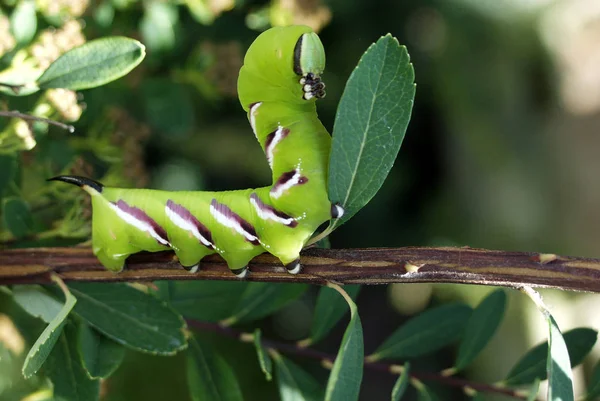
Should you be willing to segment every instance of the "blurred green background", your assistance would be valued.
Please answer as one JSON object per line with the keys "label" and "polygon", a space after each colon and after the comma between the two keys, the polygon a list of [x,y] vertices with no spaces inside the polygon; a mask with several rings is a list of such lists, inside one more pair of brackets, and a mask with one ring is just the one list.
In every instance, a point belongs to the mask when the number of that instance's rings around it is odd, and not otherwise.
{"label": "blurred green background", "polygon": [[[33,215],[20,239],[0,228],[0,247],[74,244],[89,237],[89,211],[85,207],[86,199],[77,191],[44,183],[46,177],[68,172],[91,176],[111,185],[140,186],[172,190],[222,190],[261,186],[270,183],[270,172],[236,96],[236,79],[246,49],[259,32],[274,24],[305,23],[318,30],[327,53],[327,97],[318,104],[319,115],[327,128],[332,129],[337,104],[349,75],[367,46],[389,31],[407,46],[415,68],[417,92],[412,119],[396,165],[376,198],[331,237],[332,247],[419,246],[454,245],[599,257],[600,197],[600,4],[595,0],[356,0],[276,0],[272,2],[244,0],[197,0],[165,1],[110,0],[3,1],[0,23],[1,82],[12,82],[47,65],[62,52],[86,40],[109,35],[134,37],[146,45],[148,54],[143,63],[123,79],[106,86],[82,92],[54,92],[18,98],[2,96],[2,107],[74,123],[75,134],[53,127],[8,120],[0,120],[0,195],[24,198]],[[365,351],[370,352],[409,316],[434,303],[460,299],[475,305],[490,289],[471,286],[443,285],[397,285],[364,288],[357,301],[365,330]],[[114,378],[105,383],[106,400],[187,400],[181,357],[160,358],[131,353]],[[501,379],[520,355],[545,336],[546,328],[535,310],[520,294],[511,294],[508,317],[468,378],[490,382]],[[235,367],[247,400],[277,400],[275,387],[266,381],[256,365],[253,348],[222,339],[215,343]],[[545,295],[563,331],[576,326],[600,327],[597,296],[547,291]],[[260,324],[267,338],[299,340],[308,330],[315,291]],[[361,400],[387,400],[395,377],[366,370]],[[415,369],[439,370],[448,366],[452,349],[417,362]],[[343,325],[320,347],[334,354],[343,330]],[[441,399],[461,399],[462,393],[440,387]],[[308,362],[307,367],[324,382],[328,372]],[[0,299],[0,317],[6,316],[9,306]],[[575,379],[583,383],[586,369],[578,368]],[[26,8],[35,6],[35,26]]]}

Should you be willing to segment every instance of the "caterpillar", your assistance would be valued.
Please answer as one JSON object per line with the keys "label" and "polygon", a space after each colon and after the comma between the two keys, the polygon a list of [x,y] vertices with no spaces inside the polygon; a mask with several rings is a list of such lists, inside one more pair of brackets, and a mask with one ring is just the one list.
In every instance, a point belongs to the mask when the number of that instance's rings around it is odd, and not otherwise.
{"label": "caterpillar", "polygon": [[342,217],[343,207],[330,202],[327,193],[327,174],[331,141],[330,135],[318,118],[315,101],[325,96],[325,85],[321,79],[325,64],[324,48],[317,34],[305,26],[273,27],[258,36],[248,49],[238,76],[238,93],[240,102],[247,115],[252,130],[263,150],[272,172],[273,184],[262,188],[218,192],[186,191],[169,192],[160,190],[112,188],[86,177],[63,175],[49,179],[78,185],[92,197],[92,249],[104,268],[117,272],[123,269],[127,256],[142,251],[152,252],[173,249],[181,265],[191,272],[196,272],[204,256],[219,253],[234,274],[241,278],[247,276],[249,260],[266,251],[278,258],[290,273],[297,274],[301,271],[300,252],[319,226],[330,219]]}

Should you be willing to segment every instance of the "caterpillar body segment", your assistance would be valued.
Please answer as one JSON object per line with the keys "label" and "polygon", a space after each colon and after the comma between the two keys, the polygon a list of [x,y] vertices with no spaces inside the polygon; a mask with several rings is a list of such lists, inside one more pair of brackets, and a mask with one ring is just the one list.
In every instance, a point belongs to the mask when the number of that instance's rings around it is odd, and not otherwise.
{"label": "caterpillar body segment", "polygon": [[248,261],[266,251],[278,257],[291,274],[301,271],[299,253],[318,227],[333,217],[341,217],[343,209],[330,203],[327,194],[327,173],[331,139],[329,134],[317,117],[315,100],[325,95],[321,74],[325,66],[325,54],[318,36],[306,26],[271,28],[259,36],[248,50],[237,82],[241,105],[246,111],[253,132],[264,151],[272,171],[273,183],[268,187],[223,192],[163,191],[144,189],[110,188],[87,178],[72,176],[60,176],[52,179],[79,185],[91,195],[93,211],[92,243],[94,252],[106,269],[120,271],[129,255],[142,251],[174,250],[183,266],[192,273],[196,271],[202,258],[210,254],[218,253],[225,259],[230,269],[239,277],[246,276]]}

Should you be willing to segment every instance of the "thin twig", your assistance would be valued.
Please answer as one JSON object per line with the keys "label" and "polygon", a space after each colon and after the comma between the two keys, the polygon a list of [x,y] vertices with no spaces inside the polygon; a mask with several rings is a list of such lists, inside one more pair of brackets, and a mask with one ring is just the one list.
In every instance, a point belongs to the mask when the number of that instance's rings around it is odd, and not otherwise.
{"label": "thin twig", "polygon": [[[419,380],[437,382],[449,386],[463,388],[469,387],[479,392],[503,394],[518,399],[526,399],[526,397],[518,392],[509,388],[500,387],[490,384],[474,382],[464,379],[456,377],[447,377],[440,374],[425,372],[416,372],[410,371],[410,377]],[[335,360],[335,356],[324,352],[292,344],[274,341],[267,339],[261,337],[261,343],[267,350],[271,349],[288,354],[297,355],[317,360],[324,366],[331,366]],[[211,331],[243,342],[253,334],[239,331],[230,327],[225,327],[216,323],[204,322],[195,320],[187,319],[187,322],[190,327],[203,331]],[[369,362],[365,361],[365,368],[396,375],[399,370],[399,365],[380,362]]]}
{"label": "thin twig", "polygon": [[75,130],[74,126],[66,124],[53,120],[41,117],[25,114],[18,111],[0,111],[0,117],[18,118],[27,121],[37,121],[42,122],[59,127],[68,131],[72,134]]}
{"label": "thin twig", "polygon": [[[513,252],[466,248],[444,247],[437,248],[407,247],[403,248],[334,249],[311,249],[304,251],[301,258],[302,272],[297,275],[289,275],[277,259],[268,254],[258,255],[249,265],[251,273],[245,280],[252,281],[302,283],[325,285],[329,282],[344,284],[381,284],[394,283],[437,282],[503,286],[517,288],[525,286],[558,288],[572,290],[600,292],[600,259],[594,259],[525,252]],[[165,280],[239,280],[229,270],[223,259],[215,255],[204,258],[197,273],[190,273],[182,269],[172,252],[142,253],[130,256],[125,269],[118,274],[105,270],[88,248],[73,248],[41,248],[0,250],[0,285],[24,283],[49,283],[48,273],[54,272],[65,281],[122,282]]]}

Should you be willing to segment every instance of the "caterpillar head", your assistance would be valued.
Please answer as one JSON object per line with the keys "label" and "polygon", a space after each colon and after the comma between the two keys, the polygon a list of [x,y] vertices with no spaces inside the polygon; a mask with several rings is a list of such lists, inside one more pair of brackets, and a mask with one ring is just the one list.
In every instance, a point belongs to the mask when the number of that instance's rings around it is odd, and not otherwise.
{"label": "caterpillar head", "polygon": [[318,36],[313,32],[309,32],[301,35],[296,43],[294,51],[294,72],[301,77],[299,83],[302,87],[304,100],[309,100],[313,98],[323,98],[325,95],[325,85],[321,80],[320,76],[325,68],[325,54],[323,46]]}
{"label": "caterpillar head", "polygon": [[272,28],[262,33],[253,43],[246,54],[238,79],[238,93],[241,103],[245,110],[249,110],[250,105],[260,102],[271,102],[306,107],[308,111],[315,108],[314,101],[325,95],[325,86],[321,80],[321,75],[325,67],[325,53],[320,39],[309,27],[296,25]]}

